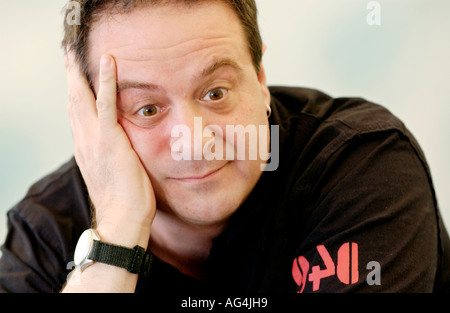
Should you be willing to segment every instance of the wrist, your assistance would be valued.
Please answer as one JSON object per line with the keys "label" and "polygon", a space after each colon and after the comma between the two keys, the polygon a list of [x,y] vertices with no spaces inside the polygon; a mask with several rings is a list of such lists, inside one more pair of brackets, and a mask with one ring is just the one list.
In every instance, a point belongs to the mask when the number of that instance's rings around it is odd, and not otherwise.
{"label": "wrist", "polygon": [[[86,230],[80,237],[77,244],[74,255],[74,259],[78,270],[73,271],[66,287],[70,288],[66,291],[71,291],[84,290],[77,287],[97,285],[98,282],[102,282],[108,286],[115,288],[119,287],[119,290],[125,290],[131,291],[135,286],[137,279],[137,274],[142,274],[148,277],[151,267],[153,258],[150,252],[146,251],[148,241],[148,237],[141,241],[143,246],[139,246],[139,239],[135,236],[120,236],[112,235],[111,229],[104,228],[103,234],[110,234],[106,236],[102,235],[96,230],[92,229]],[[128,282],[125,289],[121,286],[123,282]],[[134,245],[133,249],[130,245]]]}
{"label": "wrist", "polygon": [[128,272],[126,269],[102,263],[97,262],[82,272],[76,269],[69,274],[66,284],[61,292],[68,293],[86,293],[91,292],[114,293],[134,293],[138,279],[138,275]]}
{"label": "wrist", "polygon": [[133,225],[128,225],[125,223],[119,223],[104,223],[98,224],[95,228],[103,242],[107,242],[113,244],[118,245],[129,248],[133,248],[137,245],[145,249],[147,249],[151,231],[151,226],[146,227]]}

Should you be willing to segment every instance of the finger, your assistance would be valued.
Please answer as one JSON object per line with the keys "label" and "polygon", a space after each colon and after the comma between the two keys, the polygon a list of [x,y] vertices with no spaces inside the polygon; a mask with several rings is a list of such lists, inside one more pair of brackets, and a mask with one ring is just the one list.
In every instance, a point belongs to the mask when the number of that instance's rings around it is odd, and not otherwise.
{"label": "finger", "polygon": [[103,55],[100,62],[99,85],[99,89],[97,97],[97,108],[99,125],[101,129],[107,129],[117,125],[117,114],[116,103],[117,93],[116,66],[113,58],[108,55]]}
{"label": "finger", "polygon": [[66,70],[68,89],[68,95],[69,101],[68,106],[68,110],[72,125],[72,128],[85,128],[94,125],[97,115],[95,104],[95,97],[84,74],[80,71],[80,67],[75,58],[75,55],[73,51],[69,51],[66,55]]}

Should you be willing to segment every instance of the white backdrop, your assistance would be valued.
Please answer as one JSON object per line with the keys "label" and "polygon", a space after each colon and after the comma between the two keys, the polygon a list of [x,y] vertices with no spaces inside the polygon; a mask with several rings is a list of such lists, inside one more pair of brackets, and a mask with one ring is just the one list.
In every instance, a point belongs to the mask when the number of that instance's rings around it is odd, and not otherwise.
{"label": "white backdrop", "polygon": [[[367,15],[375,12],[366,8],[370,1],[362,0],[258,0],[263,39],[269,45],[264,59],[269,85],[287,85],[317,88],[334,96],[360,96],[384,105],[404,121],[420,142],[430,165],[442,213],[446,224],[450,227],[450,57],[450,0],[384,0],[376,1],[380,6],[381,25],[367,25]],[[62,53],[59,46],[62,35],[62,9],[66,0],[0,0],[0,242],[3,242],[6,231],[6,211],[22,198],[30,185],[39,178],[53,170],[71,157],[73,149],[69,121],[66,113],[67,93]]]}

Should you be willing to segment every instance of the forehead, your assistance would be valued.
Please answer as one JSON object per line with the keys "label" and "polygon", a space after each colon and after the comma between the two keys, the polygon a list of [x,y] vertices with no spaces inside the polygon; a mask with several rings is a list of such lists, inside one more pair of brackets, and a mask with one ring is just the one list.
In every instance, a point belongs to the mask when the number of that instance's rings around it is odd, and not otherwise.
{"label": "forehead", "polygon": [[192,6],[178,5],[150,6],[135,9],[128,13],[122,14],[106,15],[102,17],[93,25],[89,38],[88,68],[92,78],[98,71],[98,63],[101,55],[107,53],[124,62],[152,62],[171,63],[189,59],[190,56],[200,51],[215,53],[219,52],[245,55],[236,55],[236,58],[251,60],[242,26],[235,12],[226,4],[220,1],[204,1]]}

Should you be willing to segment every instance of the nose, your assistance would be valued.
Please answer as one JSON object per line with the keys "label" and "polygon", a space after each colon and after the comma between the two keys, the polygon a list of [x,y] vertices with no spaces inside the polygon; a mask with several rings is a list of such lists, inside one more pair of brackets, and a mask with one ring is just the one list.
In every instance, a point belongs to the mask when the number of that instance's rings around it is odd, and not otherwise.
{"label": "nose", "polygon": [[[186,104],[186,103],[172,110],[171,115],[171,121],[170,125],[171,129],[171,135],[169,143],[172,157],[176,160],[203,160],[203,149],[211,138],[210,136],[202,136],[204,135],[205,119],[204,113],[202,115],[201,109],[197,108],[195,104]],[[211,132],[205,132],[205,134],[209,133],[211,136]]]}

